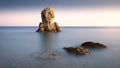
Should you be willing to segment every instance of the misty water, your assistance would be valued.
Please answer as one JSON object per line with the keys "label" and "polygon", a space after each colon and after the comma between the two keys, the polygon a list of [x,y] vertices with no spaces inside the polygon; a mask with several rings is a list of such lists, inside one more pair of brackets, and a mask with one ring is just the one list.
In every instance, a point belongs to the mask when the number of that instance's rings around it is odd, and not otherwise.
{"label": "misty water", "polygon": [[[37,27],[0,27],[0,68],[120,68],[120,28],[118,27],[63,27],[61,28],[62,32],[56,33],[39,33],[35,32],[37,29]],[[67,47],[71,46],[76,47],[80,47],[81,44],[86,41],[90,41],[103,43],[103,44],[107,45],[107,49],[95,49],[90,51],[93,52],[89,55],[82,56],[78,56],[68,53],[64,50],[63,51],[63,47]],[[59,59],[49,59],[37,58],[33,55],[40,53],[39,54],[45,51],[50,51],[48,50],[54,51],[59,54]]]}

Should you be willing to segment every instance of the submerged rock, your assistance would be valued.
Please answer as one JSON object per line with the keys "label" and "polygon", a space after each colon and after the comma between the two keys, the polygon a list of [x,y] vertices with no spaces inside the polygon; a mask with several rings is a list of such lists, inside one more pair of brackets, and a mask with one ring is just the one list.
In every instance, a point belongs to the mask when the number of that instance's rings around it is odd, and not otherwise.
{"label": "submerged rock", "polygon": [[61,31],[59,26],[58,26],[57,22],[54,22],[53,24],[53,20],[55,16],[54,17],[54,12],[53,8],[49,7],[48,7],[44,9],[41,13],[42,22],[39,23],[39,29],[35,32],[60,32]]}
{"label": "submerged rock", "polygon": [[64,47],[63,49],[70,53],[72,53],[78,55],[88,55],[92,53],[88,50],[83,48],[75,47]]}
{"label": "submerged rock", "polygon": [[41,53],[36,53],[34,56],[37,58],[50,59],[56,59],[54,60],[59,59],[59,57],[58,53],[57,53],[53,51],[45,51]]}
{"label": "submerged rock", "polygon": [[99,43],[91,42],[85,42],[81,44],[82,47],[93,48],[107,48],[107,46],[103,44]]}

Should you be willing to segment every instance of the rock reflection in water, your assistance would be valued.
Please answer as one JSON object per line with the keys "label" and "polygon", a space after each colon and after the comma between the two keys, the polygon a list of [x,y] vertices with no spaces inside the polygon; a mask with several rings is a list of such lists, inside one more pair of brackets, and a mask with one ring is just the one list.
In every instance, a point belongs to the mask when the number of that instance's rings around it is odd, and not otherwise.
{"label": "rock reflection in water", "polygon": [[40,36],[42,40],[40,42],[40,46],[41,46],[43,51],[48,50],[50,50],[54,48],[54,35],[53,34],[55,33],[50,33],[44,32],[46,33],[40,33],[41,36]]}

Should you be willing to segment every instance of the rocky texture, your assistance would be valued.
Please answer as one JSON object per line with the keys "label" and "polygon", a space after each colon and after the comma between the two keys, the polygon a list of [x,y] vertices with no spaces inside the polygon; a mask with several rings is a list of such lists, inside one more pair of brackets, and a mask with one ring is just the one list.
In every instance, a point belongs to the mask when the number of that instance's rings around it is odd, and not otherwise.
{"label": "rocky texture", "polygon": [[82,47],[93,48],[107,48],[107,46],[103,44],[99,43],[91,42],[85,42],[81,44]]}
{"label": "rocky texture", "polygon": [[70,53],[72,53],[78,55],[88,55],[92,53],[88,50],[83,48],[75,47],[64,47],[63,49]]}
{"label": "rocky texture", "polygon": [[45,8],[41,13],[42,22],[40,22],[39,27],[39,29],[35,32],[60,32],[61,31],[59,26],[58,26],[57,22],[54,22],[53,24],[53,19],[55,18],[54,13],[54,12],[53,8],[49,7],[47,8]]}

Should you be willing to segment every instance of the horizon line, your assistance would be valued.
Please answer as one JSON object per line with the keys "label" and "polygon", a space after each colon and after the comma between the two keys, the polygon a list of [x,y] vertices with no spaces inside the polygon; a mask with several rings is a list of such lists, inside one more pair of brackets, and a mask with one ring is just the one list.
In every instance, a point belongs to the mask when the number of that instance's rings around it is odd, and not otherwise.
{"label": "horizon line", "polygon": [[[120,29],[120,26],[59,26],[62,27],[103,27],[101,28],[108,27],[119,27]],[[38,26],[0,26],[1,27],[40,27]]]}

